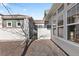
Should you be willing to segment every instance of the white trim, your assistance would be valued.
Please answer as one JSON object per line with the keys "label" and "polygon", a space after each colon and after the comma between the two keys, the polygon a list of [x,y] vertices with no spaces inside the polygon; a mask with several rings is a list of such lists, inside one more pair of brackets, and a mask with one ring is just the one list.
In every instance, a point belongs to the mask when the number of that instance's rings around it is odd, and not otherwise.
{"label": "white trim", "polygon": [[[7,21],[7,27],[12,27],[12,21]],[[8,23],[11,23],[11,26],[8,25]]]}
{"label": "white trim", "polygon": [[75,23],[66,24],[68,25],[66,26],[75,25],[79,24],[79,22]]}
{"label": "white trim", "polygon": [[64,27],[64,25],[59,25],[61,26],[56,26],[59,27]]}

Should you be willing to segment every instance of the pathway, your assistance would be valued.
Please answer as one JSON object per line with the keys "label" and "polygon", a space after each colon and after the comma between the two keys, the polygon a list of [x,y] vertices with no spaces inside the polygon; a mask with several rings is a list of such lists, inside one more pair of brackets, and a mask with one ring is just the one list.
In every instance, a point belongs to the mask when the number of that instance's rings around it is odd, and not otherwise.
{"label": "pathway", "polygon": [[30,46],[28,49],[27,54],[25,55],[30,56],[64,56],[66,54],[61,50],[50,40],[35,40]]}

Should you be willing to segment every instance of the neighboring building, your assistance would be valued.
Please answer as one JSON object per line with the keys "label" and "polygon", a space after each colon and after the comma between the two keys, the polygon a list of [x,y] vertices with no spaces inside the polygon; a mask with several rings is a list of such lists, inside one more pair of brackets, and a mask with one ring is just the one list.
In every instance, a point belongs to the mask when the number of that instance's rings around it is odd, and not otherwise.
{"label": "neighboring building", "polygon": [[37,29],[40,28],[44,28],[44,20],[36,20],[34,21],[37,28]]}
{"label": "neighboring building", "polygon": [[[8,36],[9,36],[9,33],[12,34],[14,36],[14,33],[16,37],[18,37],[19,36],[19,40],[22,35],[22,37],[27,37],[28,39],[32,39],[34,35],[36,30],[35,30],[35,24],[32,17],[26,15],[19,15],[19,14],[15,14],[15,15],[0,15],[0,30],[2,32],[2,34],[0,34],[1,37],[3,35],[4,36],[3,39],[5,39],[6,40],[6,37],[8,37],[9,40],[9,37]],[[15,38],[15,37],[13,37],[12,39]],[[18,38],[16,38],[17,40]],[[26,33],[26,36],[25,36]],[[4,35],[3,34],[4,33]],[[5,36],[7,36],[5,37]],[[2,40],[2,38],[1,39]],[[6,31],[6,32],[5,32]],[[8,35],[8,36],[7,35]],[[11,39],[11,38],[10,39]],[[22,39],[22,38],[21,39]]]}
{"label": "neighboring building", "polygon": [[79,55],[79,3],[55,3],[55,5],[54,3],[49,11],[48,16],[47,14],[45,18],[44,18],[46,22],[51,22],[51,33],[52,37],[51,35],[53,41],[63,49],[67,54],[72,55]]}
{"label": "neighboring building", "polygon": [[37,27],[37,38],[40,39],[50,39],[50,29],[49,31],[46,27],[45,29],[44,20],[35,20],[35,24]]}
{"label": "neighboring building", "polygon": [[49,12],[49,10],[45,10],[43,20],[44,20],[44,24],[45,28],[49,29],[50,31],[51,29],[51,21],[49,21],[45,20],[45,19]]}

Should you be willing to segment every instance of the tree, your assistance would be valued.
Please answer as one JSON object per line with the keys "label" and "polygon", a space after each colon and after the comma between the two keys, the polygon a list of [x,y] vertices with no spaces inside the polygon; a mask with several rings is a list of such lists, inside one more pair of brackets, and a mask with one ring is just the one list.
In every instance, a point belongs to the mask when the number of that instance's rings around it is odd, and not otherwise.
{"label": "tree", "polygon": [[[20,28],[22,29],[22,30],[26,39],[22,42],[19,46],[24,44],[25,44],[24,50],[22,54],[20,55],[23,56],[26,54],[26,53],[28,49],[28,48],[30,45],[34,40],[29,40],[28,35],[28,33],[26,33],[23,27],[23,25],[22,23]],[[12,17],[13,18],[15,17],[13,16],[12,15],[10,11],[12,9],[9,8],[8,10],[7,6],[6,6],[2,3],[3,6],[8,12]],[[27,28],[26,32],[28,30]],[[34,36],[33,34],[32,37]],[[10,10],[9,11],[9,9],[10,9]],[[20,33],[20,35],[21,35],[21,34]],[[17,46],[17,47],[18,47],[18,46]]]}

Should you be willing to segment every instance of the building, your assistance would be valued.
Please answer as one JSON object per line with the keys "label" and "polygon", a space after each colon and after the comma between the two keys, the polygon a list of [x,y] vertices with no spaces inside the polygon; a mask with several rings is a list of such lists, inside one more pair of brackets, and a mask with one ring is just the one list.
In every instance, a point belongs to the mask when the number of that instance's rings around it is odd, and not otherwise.
{"label": "building", "polygon": [[45,17],[45,21],[51,24],[51,36],[53,41],[67,53],[67,54],[72,55],[79,55],[79,3],[54,3],[49,11],[49,12]]}
{"label": "building", "polygon": [[[3,40],[1,39],[7,40],[12,38],[13,39],[14,38],[17,38],[14,40],[19,39],[19,40],[23,38],[20,37],[26,37],[29,39],[33,39],[35,34],[35,30],[36,32],[35,28],[35,24],[32,17],[25,15],[21,15],[17,14],[13,15],[2,15],[1,13],[0,18],[0,32],[3,32],[0,34],[1,40]],[[12,37],[12,36],[13,34],[13,38]],[[4,34],[3,35],[3,33],[4,33]],[[5,38],[5,36],[6,36],[6,37]],[[8,39],[6,39],[6,38],[7,38]],[[26,38],[24,38],[24,39],[25,39]]]}
{"label": "building", "polygon": [[43,20],[44,20],[44,24],[45,28],[49,29],[51,32],[51,21],[49,21],[45,19],[49,12],[49,10],[45,10]]}
{"label": "building", "polygon": [[40,39],[50,39],[50,30],[49,30],[45,27],[44,20],[35,20],[35,24],[37,28],[37,38]]}

